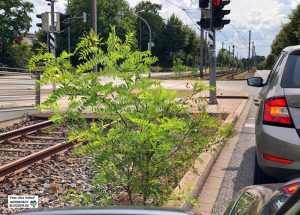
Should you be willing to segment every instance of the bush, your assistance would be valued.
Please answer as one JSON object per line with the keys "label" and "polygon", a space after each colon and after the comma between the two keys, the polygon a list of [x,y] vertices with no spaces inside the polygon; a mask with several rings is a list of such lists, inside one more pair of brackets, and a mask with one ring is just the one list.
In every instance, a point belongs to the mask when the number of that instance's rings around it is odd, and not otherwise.
{"label": "bush", "polygon": [[185,72],[189,70],[189,67],[184,65],[183,66],[183,62],[180,58],[176,58],[174,62],[173,63],[174,67],[173,65],[173,71],[177,74],[179,74]]}
{"label": "bush", "polygon": [[[192,164],[199,153],[207,149],[225,135],[228,129],[220,126],[217,120],[209,116],[206,110],[205,102],[201,100],[197,101],[198,115],[189,113],[190,100],[178,100],[175,92],[164,89],[158,82],[142,77],[143,71],[148,71],[149,65],[156,61],[156,57],[151,57],[149,52],[132,51],[134,40],[134,34],[128,34],[124,43],[117,37],[114,28],[107,41],[103,43],[101,39],[92,33],[84,36],[79,43],[74,53],[69,54],[64,51],[57,59],[50,53],[41,54],[32,58],[30,65],[34,68],[42,62],[46,68],[40,84],[45,84],[51,81],[61,85],[41,106],[47,110],[55,110],[56,114],[53,118],[58,123],[68,122],[72,127],[69,134],[72,141],[75,137],[80,141],[88,141],[87,145],[76,151],[83,156],[92,156],[96,159],[94,165],[96,176],[95,182],[96,188],[90,196],[84,198],[97,205],[117,204],[121,202],[132,205],[141,204],[163,205],[168,199],[172,189],[176,187],[182,175]],[[84,110],[100,115],[102,120],[89,123],[80,116]],[[60,112],[58,104],[59,99],[67,95],[69,96],[69,102],[64,115]],[[101,80],[100,74],[122,80],[119,84],[105,83],[96,80]],[[82,63],[75,68],[70,65],[68,58],[74,55],[79,55]],[[194,87],[196,93],[207,87],[198,82]],[[103,123],[116,121],[109,130],[103,129]],[[99,64],[99,72],[92,72],[95,64]],[[78,204],[83,205],[85,201],[83,200]]]}

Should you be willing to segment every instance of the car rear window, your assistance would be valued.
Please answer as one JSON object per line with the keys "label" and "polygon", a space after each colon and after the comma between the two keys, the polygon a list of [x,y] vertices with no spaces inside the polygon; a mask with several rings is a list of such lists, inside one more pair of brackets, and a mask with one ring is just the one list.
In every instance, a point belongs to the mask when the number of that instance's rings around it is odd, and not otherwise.
{"label": "car rear window", "polygon": [[281,85],[284,88],[300,88],[300,51],[299,51],[289,55],[286,66],[285,65],[285,70],[283,74]]}

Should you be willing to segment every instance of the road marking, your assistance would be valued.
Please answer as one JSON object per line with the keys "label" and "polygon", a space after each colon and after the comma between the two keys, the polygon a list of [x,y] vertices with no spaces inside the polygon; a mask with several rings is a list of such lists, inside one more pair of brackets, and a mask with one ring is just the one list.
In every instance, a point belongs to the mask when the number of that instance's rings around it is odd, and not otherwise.
{"label": "road marking", "polygon": [[249,118],[249,120],[255,120],[255,118]]}
{"label": "road marking", "polygon": [[244,126],[244,127],[251,128],[255,128],[255,124],[247,124],[247,122]]}

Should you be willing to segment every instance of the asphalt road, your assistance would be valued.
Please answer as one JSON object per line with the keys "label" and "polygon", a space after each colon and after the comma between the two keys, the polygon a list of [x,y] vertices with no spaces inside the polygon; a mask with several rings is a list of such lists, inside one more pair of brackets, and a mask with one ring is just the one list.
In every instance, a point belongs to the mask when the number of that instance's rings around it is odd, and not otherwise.
{"label": "asphalt road", "polygon": [[[231,160],[227,169],[216,201],[214,207],[212,214],[216,215],[223,214],[225,210],[229,203],[232,199],[239,191],[245,187],[253,184],[254,177],[255,151],[255,118],[257,110],[257,107],[253,104],[249,112],[243,128],[233,154]],[[247,86],[245,82],[244,83],[240,82],[240,83],[234,85],[233,87],[237,90],[241,90],[249,93],[250,96],[257,99],[260,88],[255,88]],[[258,71],[256,75],[262,77],[266,80],[268,75],[269,71]],[[228,86],[226,84],[223,88]]]}
{"label": "asphalt road", "polygon": [[239,139],[233,154],[229,165],[227,169],[216,201],[214,207],[212,214],[217,215],[222,214],[229,203],[234,196],[240,190],[245,187],[253,184],[254,174],[255,145],[255,133],[254,126],[256,111],[256,106],[252,105],[246,121],[243,128]]}

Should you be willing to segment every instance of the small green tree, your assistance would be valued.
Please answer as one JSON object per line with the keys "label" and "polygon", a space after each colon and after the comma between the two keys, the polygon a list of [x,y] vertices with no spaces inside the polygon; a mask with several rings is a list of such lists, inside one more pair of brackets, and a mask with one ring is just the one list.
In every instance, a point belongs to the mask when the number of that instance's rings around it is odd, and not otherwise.
{"label": "small green tree", "polygon": [[34,5],[30,1],[22,0],[2,0],[0,3],[0,22],[1,20],[0,29],[0,38],[2,41],[2,50],[0,53],[0,64],[11,66],[15,67],[14,62],[10,62],[10,57],[7,53],[9,49],[11,52],[11,47],[18,36],[19,37],[28,32],[31,26],[31,18],[29,15],[33,10]]}
{"label": "small green tree", "polygon": [[14,67],[21,68],[25,68],[33,54],[32,48],[27,42],[23,41],[19,44],[14,44],[9,48],[8,52],[10,65],[14,65]]}
{"label": "small green tree", "polygon": [[[33,57],[30,64],[32,69],[42,62],[46,68],[40,84],[55,82],[61,85],[43,104],[43,108],[57,111],[54,117],[58,123],[67,122],[73,126],[70,132],[70,139],[77,137],[79,141],[86,141],[90,143],[76,151],[83,155],[92,155],[95,159],[96,180],[94,182],[98,187],[88,199],[99,205],[116,204],[125,196],[124,201],[129,204],[148,204],[161,205],[165,203],[172,189],[176,187],[183,172],[189,168],[199,153],[209,148],[210,143],[215,143],[222,137],[227,129],[219,126],[218,121],[210,116],[206,111],[204,102],[198,102],[197,114],[190,114],[187,108],[195,102],[178,100],[175,92],[171,92],[165,89],[157,82],[142,77],[142,73],[148,70],[148,66],[157,60],[147,52],[133,51],[134,34],[128,34],[124,43],[118,38],[113,30],[105,44],[98,36],[91,33],[82,38],[74,53],[69,54],[64,52],[56,59],[52,54],[46,53]],[[100,115],[102,120],[88,123],[80,115],[85,110]],[[58,100],[65,96],[69,96],[69,102],[64,115],[59,111]],[[83,62],[75,68],[71,67],[67,57],[77,54]],[[102,76],[110,77],[116,79],[117,83],[103,81]],[[202,90],[206,86],[198,83],[195,86],[195,92]],[[104,123],[115,121],[109,130],[103,128]],[[95,64],[99,64],[99,72],[92,72]]]}

